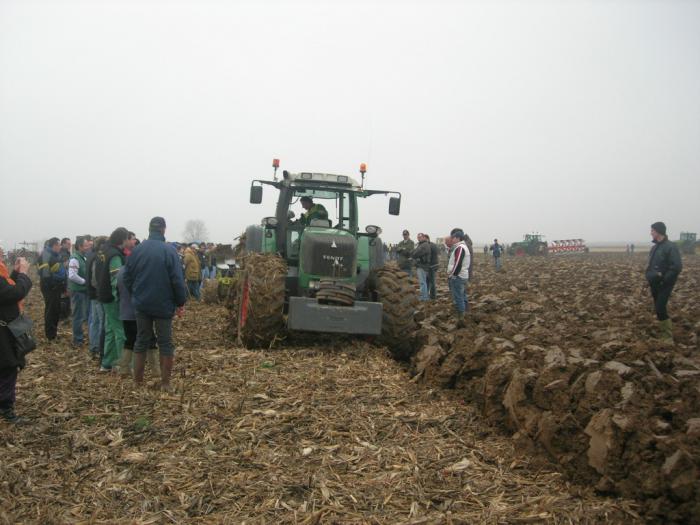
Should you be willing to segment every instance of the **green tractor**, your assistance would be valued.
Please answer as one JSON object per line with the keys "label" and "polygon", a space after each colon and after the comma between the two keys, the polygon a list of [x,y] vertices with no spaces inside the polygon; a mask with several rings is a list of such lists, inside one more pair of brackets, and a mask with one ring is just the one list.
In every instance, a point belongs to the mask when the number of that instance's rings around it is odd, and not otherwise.
{"label": "green tractor", "polygon": [[677,244],[681,253],[688,255],[692,255],[696,253],[696,247],[698,246],[697,235],[696,233],[688,232],[681,232],[679,241],[676,241]]}
{"label": "green tractor", "polygon": [[514,255],[518,256],[529,255],[547,255],[548,251],[548,246],[546,241],[544,241],[544,236],[536,233],[532,233],[530,234],[525,234],[523,242],[515,242],[511,244],[508,249],[508,255]]}
{"label": "green tractor", "polygon": [[[364,189],[365,165],[361,165],[362,184],[347,175],[308,172],[296,173],[284,172],[280,181],[276,175],[279,162],[274,161],[275,177],[271,180],[255,180],[251,183],[250,203],[261,204],[264,186],[270,186],[279,192],[274,216],[265,217],[259,225],[252,225],[246,228],[246,254],[238,284],[232,292],[228,303],[232,311],[232,332],[241,343],[249,347],[270,346],[286,327],[290,331],[375,335],[398,355],[408,352],[415,326],[414,315],[417,305],[417,293],[408,275],[394,266],[386,264],[380,226],[370,225],[360,232],[359,206],[364,200],[375,195],[390,195],[388,213],[396,216],[400,213],[401,194],[393,191]],[[311,198],[315,210],[323,209],[326,213],[314,214],[309,210],[296,221],[293,209]]]}

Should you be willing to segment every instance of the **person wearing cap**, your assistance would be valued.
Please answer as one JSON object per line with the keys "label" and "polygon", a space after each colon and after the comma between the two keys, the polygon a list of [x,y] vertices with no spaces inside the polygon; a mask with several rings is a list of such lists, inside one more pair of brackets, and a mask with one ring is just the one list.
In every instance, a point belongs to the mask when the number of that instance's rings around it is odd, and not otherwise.
{"label": "person wearing cap", "polygon": [[137,325],[137,334],[134,346],[134,380],[138,387],[143,384],[146,355],[154,337],[154,329],[160,356],[161,388],[167,391],[171,390],[170,381],[174,359],[174,346],[172,340],[172,319],[175,314],[183,315],[187,295],[182,268],[175,247],[165,242],[166,223],[162,217],[154,217],[149,224],[149,238],[137,246],[127,261],[123,276],[124,285],[131,294]]}
{"label": "person wearing cap", "polygon": [[399,268],[407,273],[412,277],[413,271],[411,256],[416,247],[414,241],[410,238],[410,234],[408,230],[404,230],[402,235],[403,239],[396,246],[396,252],[398,256],[398,264]]}
{"label": "person wearing cap", "polygon": [[318,219],[324,220],[328,220],[328,213],[326,209],[323,205],[314,203],[312,198],[308,196],[303,196],[300,200],[301,205],[305,209],[305,213],[302,213],[300,218],[303,225],[306,226],[310,225],[311,221]]}
{"label": "person wearing cap", "polygon": [[666,232],[666,225],[662,222],[656,222],[651,225],[651,235],[654,245],[651,249],[648,264],[645,275],[650,287],[659,326],[660,337],[662,341],[668,344],[673,344],[673,327],[667,311],[667,304],[678,277],[682,270],[682,262],[680,253],[675,243],[669,241]]}
{"label": "person wearing cap", "polygon": [[184,261],[186,283],[189,294],[192,297],[196,300],[199,300],[200,296],[201,263],[198,253],[198,247],[196,243],[193,243],[185,249],[183,263]]}
{"label": "person wearing cap", "polygon": [[471,262],[471,255],[465,240],[465,235],[462,229],[458,228],[454,228],[451,232],[448,242],[451,248],[447,266],[448,284],[451,291],[456,312],[457,328],[463,328],[465,324],[464,322],[465,314],[468,308],[468,301],[466,289],[469,278],[469,270]]}

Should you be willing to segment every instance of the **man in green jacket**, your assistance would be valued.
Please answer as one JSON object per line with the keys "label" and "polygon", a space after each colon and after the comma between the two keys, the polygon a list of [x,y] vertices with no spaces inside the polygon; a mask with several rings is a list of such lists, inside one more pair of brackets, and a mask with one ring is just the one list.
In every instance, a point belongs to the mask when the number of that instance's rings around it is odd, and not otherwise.
{"label": "man in green jacket", "polygon": [[666,232],[666,225],[662,222],[655,222],[651,227],[651,235],[654,245],[651,250],[645,276],[649,284],[660,329],[660,336],[663,342],[673,345],[672,323],[667,311],[667,304],[677,279],[682,270],[682,263],[680,253],[675,243],[669,241]]}
{"label": "man in green jacket", "polygon": [[129,240],[129,232],[126,228],[120,227],[113,231],[105,249],[98,255],[97,276],[98,281],[97,296],[104,309],[105,321],[105,332],[104,353],[101,364],[100,372],[108,372],[120,361],[125,339],[125,334],[119,311],[119,298],[117,290],[117,276],[125,261],[124,248]]}
{"label": "man in green jacket", "polygon": [[304,226],[310,225],[311,221],[318,219],[327,220],[328,218],[328,213],[326,209],[323,205],[314,203],[312,198],[308,196],[301,197],[300,202],[305,211],[301,216],[301,221]]}
{"label": "man in green jacket", "polygon": [[84,342],[83,325],[88,320],[89,300],[87,292],[86,273],[86,260],[89,244],[85,237],[81,236],[76,238],[74,249],[69,261],[68,270],[68,288],[71,298],[73,318],[72,326],[73,338],[73,344],[76,348],[82,346]]}
{"label": "man in green jacket", "polygon": [[396,251],[398,255],[398,264],[399,268],[407,273],[412,277],[413,271],[412,261],[411,257],[415,248],[415,242],[410,238],[410,234],[408,230],[403,230],[403,240],[398,243],[396,247]]}

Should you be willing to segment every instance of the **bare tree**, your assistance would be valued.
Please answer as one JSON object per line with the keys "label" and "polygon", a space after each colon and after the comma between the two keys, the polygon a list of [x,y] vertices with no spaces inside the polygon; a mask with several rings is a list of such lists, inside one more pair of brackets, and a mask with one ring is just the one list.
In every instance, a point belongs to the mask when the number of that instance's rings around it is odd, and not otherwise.
{"label": "bare tree", "polygon": [[208,232],[205,223],[200,219],[187,220],[183,234],[184,241],[188,243],[195,242],[201,242],[207,240],[208,236]]}

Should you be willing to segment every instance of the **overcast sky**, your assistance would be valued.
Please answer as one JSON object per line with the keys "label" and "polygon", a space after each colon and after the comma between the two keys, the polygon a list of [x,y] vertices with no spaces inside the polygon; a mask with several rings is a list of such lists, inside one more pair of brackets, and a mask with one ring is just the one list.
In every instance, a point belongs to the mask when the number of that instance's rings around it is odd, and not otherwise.
{"label": "overcast sky", "polygon": [[250,179],[272,177],[271,159],[278,156],[286,170],[356,174],[361,161],[368,163],[368,187],[401,191],[404,197],[399,218],[387,215],[388,199],[376,196],[362,212],[361,225],[380,224],[389,243],[399,240],[401,228],[441,235],[460,225],[478,242],[495,237],[510,242],[535,229],[552,239],[582,237],[591,242],[647,240],[650,222],[666,220],[672,239],[682,230],[700,231],[700,2],[693,1],[363,2],[356,1],[289,2],[60,1],[0,0],[0,239],[8,249],[17,241],[109,232],[122,225],[144,236],[150,216],[163,215],[168,222],[168,239],[178,240],[188,219],[203,219],[214,242],[230,242],[245,226],[273,213],[274,192],[267,187],[263,206],[248,204]]}

